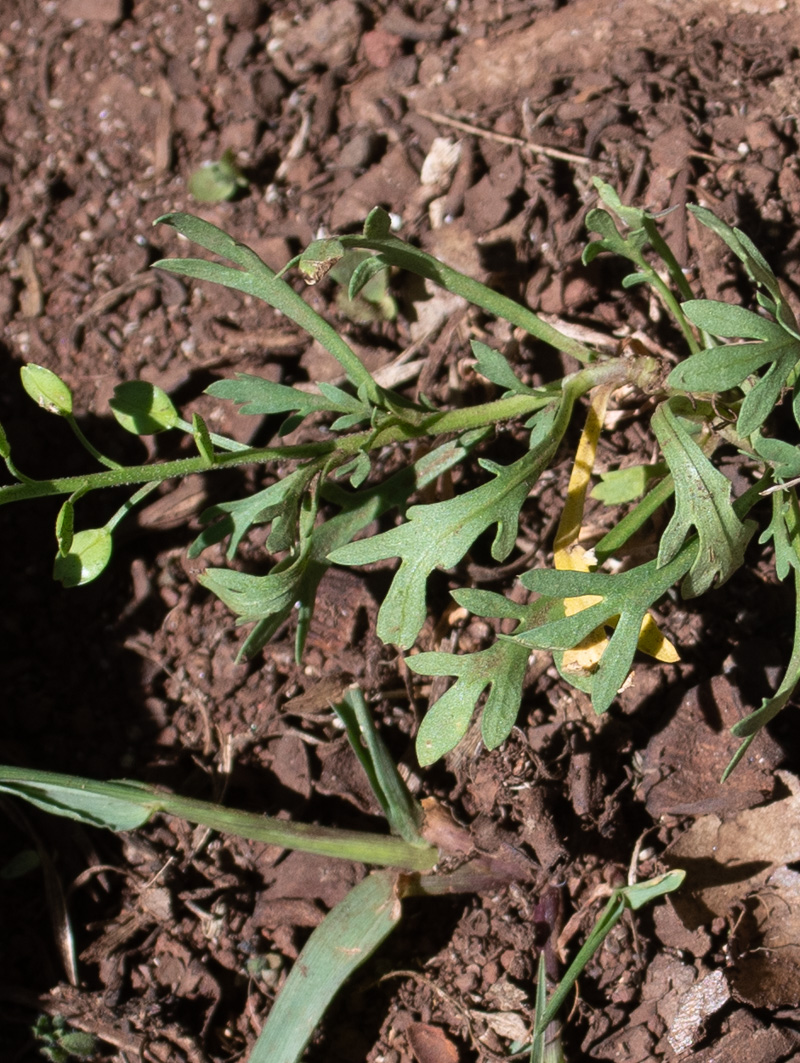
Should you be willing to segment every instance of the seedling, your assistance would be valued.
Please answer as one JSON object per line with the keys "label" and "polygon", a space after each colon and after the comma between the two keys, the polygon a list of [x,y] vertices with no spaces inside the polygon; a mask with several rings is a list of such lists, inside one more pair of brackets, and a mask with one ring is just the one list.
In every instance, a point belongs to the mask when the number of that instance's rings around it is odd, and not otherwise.
{"label": "seedling", "polygon": [[242,189],[248,187],[249,182],[237,165],[234,151],[228,148],[218,162],[207,162],[192,173],[188,182],[188,189],[194,199],[201,203],[225,201],[231,199]]}
{"label": "seedling", "polygon": [[97,1041],[92,1035],[71,1029],[62,1015],[53,1016],[41,1015],[32,1028],[33,1035],[40,1043],[40,1054],[52,1063],[67,1063],[75,1059],[90,1059],[96,1051]]}

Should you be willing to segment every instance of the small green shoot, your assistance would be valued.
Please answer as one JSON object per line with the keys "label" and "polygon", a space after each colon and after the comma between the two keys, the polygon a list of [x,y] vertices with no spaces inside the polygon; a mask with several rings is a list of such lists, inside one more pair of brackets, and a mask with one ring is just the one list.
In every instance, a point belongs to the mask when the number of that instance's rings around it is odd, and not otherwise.
{"label": "small green shoot", "polygon": [[239,191],[248,187],[250,183],[237,165],[235,153],[232,149],[226,149],[219,161],[205,163],[190,175],[188,183],[189,193],[200,203],[214,203],[232,199]]}
{"label": "small green shoot", "polygon": [[546,981],[543,963],[539,965],[533,1037],[530,1059],[531,1063],[549,1063],[547,1030],[558,1014],[582,972],[608,935],[627,911],[636,911],[680,887],[685,879],[685,872],[677,869],[647,881],[615,889],[587,939],[547,1002],[544,988]]}
{"label": "small green shoot", "polygon": [[41,1014],[32,1028],[33,1035],[40,1043],[39,1050],[42,1056],[53,1063],[68,1063],[73,1059],[92,1059],[97,1047],[97,1040],[93,1035],[71,1029],[64,1017],[58,1014],[53,1016]]}

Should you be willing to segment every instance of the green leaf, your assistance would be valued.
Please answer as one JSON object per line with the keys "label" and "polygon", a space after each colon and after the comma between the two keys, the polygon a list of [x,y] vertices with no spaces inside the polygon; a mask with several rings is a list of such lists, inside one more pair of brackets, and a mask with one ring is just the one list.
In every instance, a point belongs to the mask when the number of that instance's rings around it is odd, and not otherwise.
{"label": "green leaf", "polygon": [[229,569],[209,568],[198,577],[198,581],[224,602],[232,612],[242,618],[244,622],[276,614],[287,618],[296,600],[296,586],[298,578],[298,567],[302,570],[302,560],[295,559],[288,565],[284,562],[278,563],[267,576],[256,576]]}
{"label": "green leaf", "polygon": [[369,453],[365,451],[359,451],[356,457],[345,465],[338,468],[335,474],[337,478],[349,478],[352,488],[358,488],[365,481],[371,470],[371,462]]}
{"label": "green leaf", "polygon": [[128,381],[116,386],[109,405],[118,423],[125,429],[133,434],[142,436],[153,435],[178,426],[180,422],[180,418],[169,396],[160,388],[146,381]]}
{"label": "green leaf", "polygon": [[209,467],[214,466],[216,458],[213,445],[208,428],[203,418],[198,413],[194,412],[192,416],[192,434],[200,456],[206,461]]}
{"label": "green leaf", "polygon": [[582,255],[582,263],[587,266],[602,252],[609,252],[630,259],[638,264],[644,262],[643,249],[649,241],[647,231],[639,226],[626,237],[622,236],[610,214],[601,208],[596,208],[588,212],[586,219],[586,226],[589,231],[599,233],[603,239],[588,244]]}
{"label": "green leaf", "polygon": [[[509,735],[517,719],[530,652],[528,648],[504,639],[485,650],[462,655],[439,652],[429,652],[406,657],[406,665],[416,674],[457,676],[456,683],[429,708],[421,724],[416,741],[417,758],[423,767],[431,764],[452,750],[465,735],[480,697],[488,686],[489,694],[481,712],[481,734],[487,750],[497,748]],[[458,604],[477,615],[517,620],[519,630],[523,629],[542,616],[551,603],[541,600],[528,605],[520,605],[501,595],[474,589],[461,589],[452,595]]]}
{"label": "green leaf", "polygon": [[534,1033],[541,1034],[555,1017],[569,995],[578,978],[602,943],[627,910],[635,911],[680,887],[684,883],[686,873],[678,868],[646,881],[615,889],[583,946],[565,973],[543,1011],[537,1006],[538,1019]]}
{"label": "green leaf", "polygon": [[504,388],[506,394],[533,394],[534,390],[523,383],[512,370],[506,358],[492,348],[478,340],[473,339],[470,344],[477,363],[476,368],[480,374],[500,387]]}
{"label": "green leaf", "polygon": [[800,559],[797,548],[798,534],[797,496],[792,490],[785,495],[777,490],[771,495],[772,507],[772,517],[769,525],[763,532],[758,540],[760,544],[765,544],[772,538],[775,555],[776,572],[780,580],[784,580],[791,570],[800,568]]}
{"label": "green leaf", "polygon": [[11,454],[11,450],[5,430],[0,423],[0,457],[5,461],[9,459]]}
{"label": "green leaf", "polygon": [[391,217],[385,209],[379,206],[375,206],[370,212],[365,221],[363,231],[364,236],[370,239],[383,239],[391,237]]}
{"label": "green leaf", "polygon": [[407,666],[414,672],[429,675],[449,675],[458,677],[456,681],[428,710],[420,726],[416,742],[417,757],[421,766],[430,765],[453,749],[466,734],[478,700],[488,686],[490,692],[482,711],[482,735],[487,749],[494,749],[505,740],[517,719],[530,652],[527,647],[508,642],[497,642],[488,649],[465,655],[442,653],[423,653],[406,659]]}
{"label": "green leaf", "polygon": [[[541,471],[549,462],[558,444],[559,434],[553,433],[517,462],[505,468],[492,464],[493,481],[443,502],[409,507],[407,522],[387,532],[342,547],[330,554],[330,560],[337,564],[360,565],[399,556],[401,563],[379,612],[377,627],[378,636],[385,642],[409,649],[426,619],[426,581],[436,566],[446,569],[458,563],[476,539],[489,527],[498,525],[491,552],[494,559],[500,561],[507,557],[515,542],[520,509]],[[551,424],[556,420],[553,409]]]}
{"label": "green leaf", "polygon": [[651,423],[673,477],[675,488],[675,512],[661,539],[658,557],[659,566],[665,566],[681,553],[686,537],[693,526],[697,528],[699,544],[692,566],[681,586],[684,597],[696,597],[708,590],[712,585],[724,583],[743,563],[745,549],[756,528],[754,521],[741,522],[733,510],[731,501],[732,483],[713,466],[689,433],[687,422],[673,412],[671,402],[666,402],[655,411]]}
{"label": "green leaf", "polygon": [[153,810],[141,802],[142,790],[125,782],[103,783],[67,775],[8,767],[0,767],[0,791],[23,798],[44,811],[76,820],[87,825],[102,827],[116,831],[131,830],[146,824]]}
{"label": "green leaf", "polygon": [[235,152],[228,148],[218,162],[205,163],[191,174],[188,183],[189,193],[199,202],[219,202],[231,199],[242,188],[248,187],[249,182],[237,165],[235,159]]}
{"label": "green leaf", "polygon": [[237,373],[235,379],[227,379],[216,381],[206,389],[206,393],[215,397],[229,400],[241,406],[240,413],[248,415],[266,415],[291,411],[298,411],[304,416],[316,411],[325,411],[348,412],[351,406],[344,407],[338,402],[332,402],[329,398],[272,382],[262,377],[244,373]]}
{"label": "green leaf", "polygon": [[56,537],[58,545],[58,549],[60,557],[65,557],[69,552],[73,542],[74,534],[74,504],[72,500],[68,498],[63,504],[58,514],[56,521]]}
{"label": "green leaf", "polygon": [[777,438],[765,437],[759,435],[753,442],[755,453],[773,467],[775,477],[780,481],[792,479],[800,475],[800,447]]}
{"label": "green leaf", "polygon": [[73,536],[69,551],[65,554],[57,553],[53,569],[53,577],[61,583],[66,589],[89,583],[99,576],[106,567],[111,556],[113,544],[112,534],[104,527],[80,531]]}
{"label": "green leaf", "polygon": [[419,871],[428,871],[436,863],[437,853],[431,846],[411,845],[396,837],[298,823],[228,808],[212,803],[162,791],[146,784],[127,780],[107,782],[42,771],[0,766],[0,790],[27,800],[43,810],[88,824],[117,831],[133,829],[142,825],[156,812],[181,818],[191,823],[252,840],[332,857]]}
{"label": "green leaf", "polygon": [[324,238],[312,242],[301,254],[297,263],[297,267],[307,284],[314,285],[325,276],[345,255],[345,249],[341,241],[336,238]]}
{"label": "green leaf", "polygon": [[682,304],[686,316],[700,327],[716,335],[735,338],[760,339],[761,343],[723,346],[701,351],[674,369],[669,378],[669,385],[691,391],[720,392],[739,385],[764,364],[772,363],[767,372],[746,394],[739,413],[736,430],[744,437],[751,435],[770,415],[800,358],[800,344],[793,333],[780,323],[769,320],[741,307],[708,300],[693,300]]}
{"label": "green leaf", "polygon": [[665,463],[657,463],[650,465],[638,465],[599,473],[601,482],[594,487],[590,493],[590,497],[602,502],[607,506],[618,505],[632,501],[643,496],[652,480],[661,478],[667,473],[668,469]]}
{"label": "green leaf", "polygon": [[397,315],[397,303],[389,291],[390,275],[388,263],[367,250],[356,249],[347,253],[330,271],[330,277],[343,287],[337,292],[336,302],[339,312],[355,323],[369,323],[394,320]]}
{"label": "green leaf", "polygon": [[424,817],[422,806],[415,800],[399,772],[373,721],[362,692],[356,684],[348,689],[340,703],[334,705],[334,709],[344,725],[351,745],[366,775],[372,790],[380,804],[392,832],[411,844],[427,845],[420,833]]}
{"label": "green leaf", "polygon": [[[346,280],[341,280],[335,271],[334,278],[341,283],[346,283],[348,297],[353,300],[362,293],[368,284],[375,278],[385,274],[381,279],[381,286],[385,292],[389,267],[388,263],[379,255],[375,255],[365,251],[363,252],[355,251],[350,253],[353,256]],[[374,298],[368,301],[381,301]],[[379,287],[376,292],[381,292]]]}
{"label": "green leaf", "polygon": [[234,240],[219,228],[194,216],[177,212],[162,216],[157,222],[171,225],[180,233],[208,250],[228,259],[241,268],[237,269],[201,259],[168,259],[152,264],[154,268],[219,284],[261,299],[288,317],[318,341],[340,364],[356,388],[363,386],[370,399],[377,397],[378,387],[353,350],[332,326],[307,304],[298,293],[263,262],[249,247]]}
{"label": "green leaf", "polygon": [[791,347],[785,348],[780,352],[776,352],[777,356],[773,364],[766,373],[744,397],[737,422],[737,430],[741,436],[748,437],[767,420],[777,405],[790,376],[795,370],[800,349],[800,345],[793,343]]}
{"label": "green leaf", "polygon": [[650,609],[672,585],[690,569],[697,553],[697,544],[693,541],[686,545],[674,559],[662,567],[655,560],[627,571],[613,574],[575,572],[563,570],[533,570],[521,576],[520,581],[526,588],[551,599],[561,599],[598,596],[601,601],[571,616],[550,620],[529,630],[505,636],[532,648],[549,649],[568,649],[576,646],[599,626],[619,616],[615,630],[592,678],[591,693],[594,709],[599,714],[608,709],[628,675],[636,650],[642,622]]}
{"label": "green leaf", "polygon": [[243,537],[254,524],[273,522],[272,532],[267,542],[268,548],[275,553],[290,549],[295,540],[299,507],[303,495],[316,470],[313,464],[300,467],[282,478],[268,488],[239,500],[215,504],[200,515],[200,522],[207,526],[189,547],[189,558],[197,557],[204,549],[230,536],[227,557],[233,558]]}
{"label": "green leaf", "polygon": [[248,1063],[298,1063],[313,1033],[336,994],[351,974],[369,958],[397,925],[402,914],[396,873],[383,871],[371,874],[354,887],[313,932],[303,948],[270,1012],[264,1027],[250,1055]]}
{"label": "green leaf", "polygon": [[690,204],[688,209],[704,226],[716,233],[737,256],[743,264],[751,280],[771,297],[768,301],[760,299],[761,303],[769,308],[781,325],[796,338],[800,339],[800,333],[793,313],[782,292],[778,281],[769,265],[747,235],[737,228],[732,228],[706,208]]}
{"label": "green leaf", "polygon": [[767,343],[749,343],[708,348],[688,358],[673,369],[667,380],[668,386],[691,392],[719,393],[738,386],[759,368],[771,361],[783,349]]}
{"label": "green leaf", "polygon": [[738,305],[713,300],[697,299],[682,302],[682,308],[687,317],[696,325],[714,335],[727,338],[770,340],[779,343],[786,343],[789,338],[781,325]]}
{"label": "green leaf", "polygon": [[79,1031],[70,1031],[60,1036],[60,1044],[66,1051],[69,1055],[84,1059],[94,1055],[97,1049],[97,1039],[91,1034]]}
{"label": "green leaf", "polygon": [[23,386],[28,395],[41,407],[48,412],[61,416],[71,416],[73,407],[72,395],[68,386],[52,371],[36,364],[30,363],[21,368],[20,373]]}
{"label": "green leaf", "polygon": [[[471,448],[485,437],[485,431],[479,430],[442,444],[384,482],[357,493],[348,493],[329,481],[322,486],[321,495],[341,507],[341,512],[311,530],[303,552],[276,565],[267,576],[251,576],[240,573],[229,579],[227,569],[208,569],[201,580],[246,621],[257,621],[241,648],[240,657],[251,657],[260,650],[291,615],[297,605],[296,657],[299,662],[313,612],[317,587],[329,567],[328,554],[337,547],[342,546],[389,509],[403,504],[414,491],[420,490],[465,458]],[[242,514],[236,517],[243,525],[247,517]]]}
{"label": "green leaf", "polygon": [[541,1019],[545,1012],[546,1004],[547,984],[546,953],[543,947],[539,955],[533,1024],[533,1037],[530,1049],[529,1063],[547,1063],[545,1056],[546,1048],[546,1027],[541,1024]]}

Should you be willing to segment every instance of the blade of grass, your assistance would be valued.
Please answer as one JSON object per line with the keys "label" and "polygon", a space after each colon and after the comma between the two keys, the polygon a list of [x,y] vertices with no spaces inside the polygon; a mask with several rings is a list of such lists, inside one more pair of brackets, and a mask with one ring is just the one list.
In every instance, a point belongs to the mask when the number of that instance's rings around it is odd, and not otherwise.
{"label": "blade of grass", "polygon": [[410,844],[427,846],[419,831],[423,818],[422,809],[410,793],[375,726],[362,693],[356,684],[349,688],[340,704],[333,706],[344,724],[351,744],[366,774],[373,792],[379,801],[393,833],[397,834]]}
{"label": "blade of grass", "polygon": [[263,1030],[247,1063],[298,1063],[313,1033],[333,999],[349,976],[367,960],[398,924],[401,914],[398,877],[396,873],[382,871],[371,874],[352,889],[313,932],[297,959],[269,1015]]}

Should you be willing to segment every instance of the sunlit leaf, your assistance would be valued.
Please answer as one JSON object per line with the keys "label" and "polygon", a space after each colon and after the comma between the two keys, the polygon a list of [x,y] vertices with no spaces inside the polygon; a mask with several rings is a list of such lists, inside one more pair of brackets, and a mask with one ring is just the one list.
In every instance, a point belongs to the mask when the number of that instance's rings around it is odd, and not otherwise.
{"label": "sunlit leaf", "polygon": [[615,574],[534,569],[520,577],[520,582],[528,589],[552,599],[566,599],[596,596],[598,602],[570,616],[551,620],[525,631],[507,637],[533,648],[550,649],[570,649],[601,625],[614,621],[616,627],[592,677],[591,694],[595,712],[602,713],[610,706],[629,673],[648,611],[676,581],[683,577],[693,564],[697,550],[696,541],[687,544],[673,560],[661,567],[656,560],[626,571]]}
{"label": "sunlit leaf", "polygon": [[665,566],[678,556],[691,529],[698,529],[699,546],[691,568],[681,585],[684,597],[695,597],[707,591],[712,585],[724,583],[743,563],[745,549],[756,528],[755,522],[739,520],[731,506],[732,483],[714,467],[690,434],[687,423],[674,412],[671,403],[662,403],[653,415],[652,426],[671,471],[675,486],[675,512],[661,539],[658,557],[658,566]]}
{"label": "sunlit leaf", "polygon": [[[412,645],[425,620],[427,579],[435,567],[449,568],[458,563],[479,535],[494,525],[498,527],[491,549],[494,560],[503,560],[514,546],[519,512],[533,484],[554,453],[558,439],[547,435],[537,447],[510,466],[483,463],[495,476],[490,482],[451,499],[427,505],[412,506],[407,512],[407,521],[394,529],[340,548],[329,556],[336,564],[361,565],[399,556],[401,563],[379,612],[377,632],[382,640],[407,649]],[[550,424],[554,422],[556,410],[549,412]]]}
{"label": "sunlit leaf", "polygon": [[58,375],[46,368],[35,364],[30,363],[21,367],[20,374],[23,386],[28,395],[41,407],[51,413],[61,416],[68,416],[72,414],[72,395],[70,389]]}
{"label": "sunlit leaf", "polygon": [[61,583],[66,589],[89,583],[99,576],[107,565],[111,557],[113,544],[112,535],[105,527],[80,531],[73,536],[68,552],[63,555],[60,551],[55,558],[53,569],[53,577]]}
{"label": "sunlit leaf", "polygon": [[118,423],[128,431],[136,435],[152,435],[178,426],[180,418],[169,396],[160,387],[145,381],[128,381],[116,386],[109,405]]}

